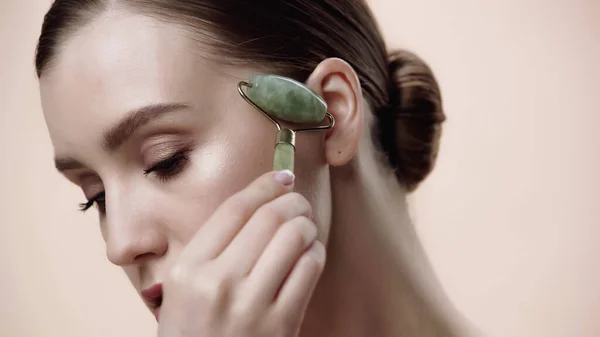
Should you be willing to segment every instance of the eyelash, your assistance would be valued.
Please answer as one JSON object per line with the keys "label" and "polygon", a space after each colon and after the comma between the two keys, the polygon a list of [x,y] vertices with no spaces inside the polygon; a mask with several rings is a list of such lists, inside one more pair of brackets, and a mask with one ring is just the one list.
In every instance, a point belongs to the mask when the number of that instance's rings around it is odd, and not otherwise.
{"label": "eyelash", "polygon": [[189,159],[189,150],[183,150],[173,155],[169,158],[159,162],[154,165],[148,169],[144,170],[144,173],[146,176],[152,173],[156,175],[159,180],[166,181],[174,177],[178,174],[184,169]]}
{"label": "eyelash", "polygon": [[[177,153],[168,158],[157,163],[148,169],[144,170],[144,176],[153,173],[157,176],[157,178],[164,182],[175,177],[178,174],[182,172],[189,159],[189,150],[185,150]],[[92,206],[96,205],[99,209],[101,213],[105,213],[105,192],[101,192],[87,201],[79,204],[79,209],[83,212],[89,210]]]}
{"label": "eyelash", "polygon": [[99,210],[102,212],[106,211],[105,210],[105,192],[102,192],[85,202],[79,204],[80,211],[84,212],[91,208],[91,207],[95,205],[98,206]]}

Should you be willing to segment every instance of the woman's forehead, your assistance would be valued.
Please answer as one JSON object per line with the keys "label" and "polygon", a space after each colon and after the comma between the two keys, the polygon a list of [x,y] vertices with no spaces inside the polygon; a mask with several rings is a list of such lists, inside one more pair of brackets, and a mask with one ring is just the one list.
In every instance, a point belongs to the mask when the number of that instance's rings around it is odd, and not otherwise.
{"label": "woman's forehead", "polygon": [[55,148],[66,142],[78,143],[94,136],[88,132],[91,124],[95,129],[106,129],[127,112],[149,104],[160,102],[189,101],[203,96],[210,97],[219,76],[202,56],[197,42],[184,35],[177,27],[157,22],[142,16],[107,15],[82,28],[65,41],[52,63],[40,80],[43,110]]}
{"label": "woman's forehead", "polygon": [[133,89],[137,86],[150,86],[156,79],[160,83],[182,79],[181,75],[189,73],[202,59],[199,55],[201,46],[186,36],[175,26],[161,23],[140,15],[111,15],[107,14],[75,32],[64,41],[45,77],[51,78],[59,86],[63,84],[72,89],[85,84],[82,89],[90,87],[101,93],[112,91],[115,95],[121,91],[123,86]]}

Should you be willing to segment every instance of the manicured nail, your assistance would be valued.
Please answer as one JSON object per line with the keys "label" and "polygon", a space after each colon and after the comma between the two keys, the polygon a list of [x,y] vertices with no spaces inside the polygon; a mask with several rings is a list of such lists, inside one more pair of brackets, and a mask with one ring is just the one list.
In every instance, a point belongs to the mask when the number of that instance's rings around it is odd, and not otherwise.
{"label": "manicured nail", "polygon": [[280,183],[285,186],[289,186],[290,185],[294,182],[295,176],[293,172],[289,170],[284,170],[277,172],[274,177],[276,181]]}

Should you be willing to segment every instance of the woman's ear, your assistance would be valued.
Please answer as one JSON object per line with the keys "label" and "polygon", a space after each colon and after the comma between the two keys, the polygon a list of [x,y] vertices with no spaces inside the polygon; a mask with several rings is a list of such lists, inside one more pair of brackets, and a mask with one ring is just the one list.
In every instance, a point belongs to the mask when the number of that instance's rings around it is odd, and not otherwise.
{"label": "woman's ear", "polygon": [[363,101],[362,91],[358,77],[351,65],[338,58],[328,58],[320,63],[315,69],[307,81],[307,86],[318,94],[327,102],[328,110],[335,119],[335,125],[327,134],[325,142],[325,155],[327,163],[331,166],[342,166],[348,163],[357,153],[359,143],[363,133],[364,120]]}

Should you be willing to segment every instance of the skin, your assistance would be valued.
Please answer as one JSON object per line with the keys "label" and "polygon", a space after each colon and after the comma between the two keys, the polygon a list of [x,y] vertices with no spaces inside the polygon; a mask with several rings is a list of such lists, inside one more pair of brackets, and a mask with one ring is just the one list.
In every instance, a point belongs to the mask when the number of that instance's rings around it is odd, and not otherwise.
{"label": "skin", "polygon": [[[211,332],[213,337],[241,334],[252,336],[294,336],[301,327],[300,336],[452,336],[445,303],[410,224],[403,192],[388,168],[379,163],[368,135],[368,112],[355,71],[341,59],[323,60],[306,83],[324,98],[336,120],[335,128],[327,132],[301,134],[297,140],[296,177],[293,186],[283,187],[268,173],[272,166],[275,128],[237,94],[236,85],[260,70],[220,66],[209,62],[210,49],[189,38],[180,28],[124,12],[102,14],[64,41],[56,58],[40,80],[42,106],[53,145],[64,176],[80,187],[88,200],[105,191],[105,211],[100,207],[100,224],[109,261],[122,267],[138,292],[164,281],[165,293],[158,335],[173,337]],[[279,276],[295,269],[300,277],[287,279],[292,294],[268,305],[258,289]],[[107,132],[140,109],[155,115],[120,142],[106,140]],[[176,168],[177,175],[164,177],[158,172],[143,172],[183,150],[190,158]],[[224,316],[218,316],[213,309],[226,302],[243,303],[242,308],[255,308],[251,321],[235,325],[236,319],[249,313],[232,304]],[[272,268],[280,264],[279,272],[264,272],[273,279],[247,277],[260,260]],[[287,247],[282,227],[304,238],[295,250]],[[216,298],[211,294],[225,284],[232,298]],[[271,257],[285,254],[292,256],[295,264],[286,264]],[[250,217],[231,219],[222,215],[248,212]],[[216,326],[207,317],[220,318],[229,323]],[[259,191],[266,189],[276,191],[266,196]],[[203,324],[192,324],[204,316]],[[171,111],[159,108],[166,104]]]}

